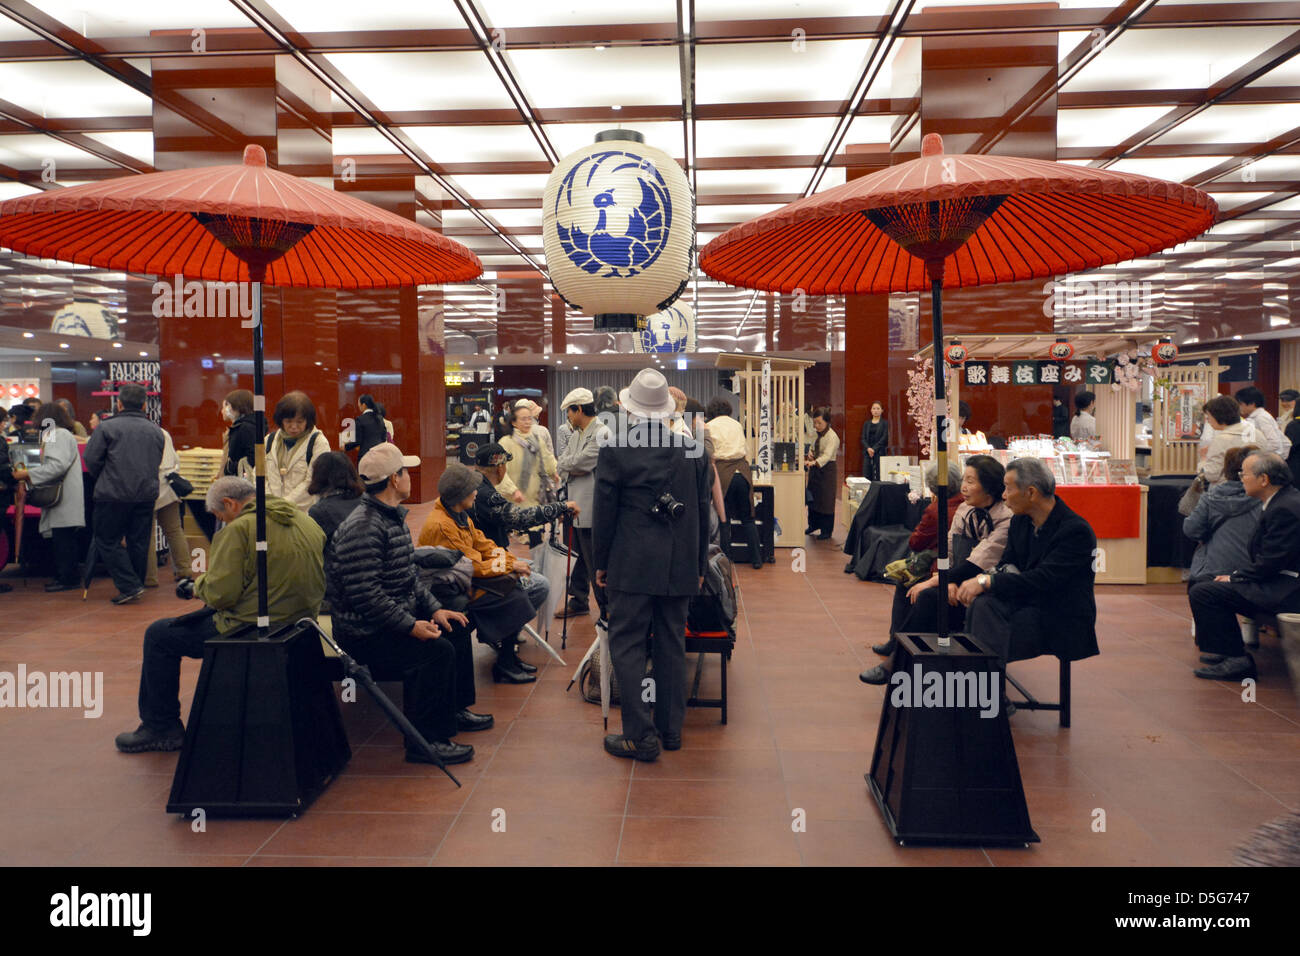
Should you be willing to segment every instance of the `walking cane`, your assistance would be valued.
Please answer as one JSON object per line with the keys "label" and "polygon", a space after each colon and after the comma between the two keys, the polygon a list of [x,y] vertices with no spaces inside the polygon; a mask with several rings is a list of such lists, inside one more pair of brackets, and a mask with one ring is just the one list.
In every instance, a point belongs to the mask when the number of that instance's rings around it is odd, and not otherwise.
{"label": "walking cane", "polygon": [[567,649],[567,623],[569,618],[567,607],[569,599],[568,590],[571,573],[572,545],[572,537],[573,527],[571,517],[567,525],[566,566],[565,585],[562,597],[565,603],[566,611],[562,627],[562,650]]}

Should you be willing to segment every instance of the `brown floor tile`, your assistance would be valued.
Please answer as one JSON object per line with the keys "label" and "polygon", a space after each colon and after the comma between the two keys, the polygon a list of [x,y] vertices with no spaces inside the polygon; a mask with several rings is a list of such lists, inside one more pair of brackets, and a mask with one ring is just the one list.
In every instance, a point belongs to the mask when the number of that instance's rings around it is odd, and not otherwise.
{"label": "brown floor tile", "polygon": [[288,821],[258,850],[273,855],[304,856],[353,856],[361,852],[369,856],[431,858],[456,817],[454,813],[336,812],[314,809],[295,820]]}
{"label": "brown floor tile", "polygon": [[807,831],[796,835],[804,866],[990,866],[989,860],[982,849],[965,847],[947,848],[920,846],[898,846],[873,804],[873,815],[864,820],[809,820]]}
{"label": "brown floor tile", "polygon": [[625,822],[618,858],[620,862],[639,863],[682,863],[706,862],[740,866],[774,866],[799,865],[800,859],[790,820],[773,815],[765,819],[733,817],[720,818],[676,817],[667,820],[629,816]]}
{"label": "brown floor tile", "polygon": [[791,818],[784,785],[777,781],[648,779],[633,777],[627,804],[628,817],[750,817],[774,818],[787,821]]}
{"label": "brown floor tile", "polygon": [[434,865],[467,866],[586,866],[610,865],[615,861],[623,819],[619,815],[593,816],[582,812],[571,797],[566,810],[547,813],[522,813],[506,811],[503,832],[493,831],[493,822],[503,818],[486,809],[463,813],[457,820],[434,859]]}

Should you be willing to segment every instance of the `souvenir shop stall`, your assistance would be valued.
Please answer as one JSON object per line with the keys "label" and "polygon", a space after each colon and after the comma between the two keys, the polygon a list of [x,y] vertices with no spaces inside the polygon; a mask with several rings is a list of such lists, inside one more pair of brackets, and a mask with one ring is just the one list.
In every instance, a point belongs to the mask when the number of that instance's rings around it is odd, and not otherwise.
{"label": "souvenir shop stall", "polygon": [[[1005,465],[1017,457],[1032,456],[1045,460],[1056,479],[1059,497],[1090,523],[1099,541],[1095,564],[1098,584],[1146,584],[1148,534],[1178,533],[1179,529],[1149,529],[1147,510],[1148,488],[1140,482],[1136,464],[1137,407],[1143,375],[1162,376],[1178,351],[1165,332],[1145,331],[1070,335],[967,335],[948,341],[943,357],[950,407],[956,407],[964,394],[987,388],[1014,388],[1035,385],[1067,386],[1071,394],[1086,390],[1094,393],[1098,438],[1082,442],[1045,435],[1007,436],[1006,448],[994,448],[978,433],[959,437],[959,461],[975,454],[991,454]],[[915,356],[922,362],[932,355],[929,345]],[[1163,448],[1164,435],[1153,436],[1153,448]]]}

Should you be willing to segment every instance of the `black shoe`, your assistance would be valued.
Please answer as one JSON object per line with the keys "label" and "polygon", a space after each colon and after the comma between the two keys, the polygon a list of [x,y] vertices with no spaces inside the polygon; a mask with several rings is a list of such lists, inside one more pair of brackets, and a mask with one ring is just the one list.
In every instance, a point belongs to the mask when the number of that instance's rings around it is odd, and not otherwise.
{"label": "black shoe", "polygon": [[133,602],[139,599],[144,592],[144,588],[141,587],[132,592],[121,592],[110,599],[112,604],[117,605],[122,605]]}
{"label": "black shoe", "polygon": [[753,559],[751,563],[752,568],[756,570],[760,569],[764,566],[764,562],[762,558],[758,557]]}
{"label": "black shoe", "polygon": [[859,677],[862,682],[875,685],[882,685],[887,683],[890,677],[890,673],[884,665],[878,665],[861,673]]}
{"label": "black shoe", "polygon": [[1195,676],[1202,679],[1234,681],[1246,678],[1256,678],[1257,674],[1254,659],[1248,654],[1238,657],[1225,657],[1220,663],[1207,665],[1194,671]]}
{"label": "black shoe", "polygon": [[536,674],[539,668],[526,662],[521,659],[516,659],[515,664],[518,669],[528,674]]}
{"label": "black shoe", "polygon": [[892,637],[884,644],[873,645],[871,649],[876,654],[887,657],[892,656],[896,649],[897,645],[897,640]]}
{"label": "black shoe", "polygon": [[517,661],[503,662],[499,661],[492,667],[492,675],[494,683],[512,683],[519,684],[537,681],[536,675],[520,669]]}
{"label": "black shoe", "polygon": [[843,569],[843,573],[850,574],[854,572],[855,562],[854,560],[850,560]]}
{"label": "black shoe", "polygon": [[660,754],[660,746],[657,738],[653,734],[639,743],[624,735],[607,735],[604,739],[604,746],[607,752],[618,757],[633,758],[639,761],[651,762],[657,759]]}
{"label": "black shoe", "polygon": [[817,529],[811,526],[806,528],[804,532],[805,536],[811,536],[815,533]]}
{"label": "black shoe", "polygon": [[1200,655],[1199,659],[1202,663],[1209,664],[1218,664],[1225,660],[1225,655],[1208,653]]}
{"label": "black shoe", "polygon": [[826,540],[830,540],[833,535],[829,532],[824,532],[816,536],[816,540],[824,541]]}
{"label": "black shoe", "polygon": [[51,581],[44,586],[44,590],[48,593],[52,593],[70,590],[74,590],[78,588],[78,584],[68,584],[55,581]]}
{"label": "black shoe", "polygon": [[[456,764],[468,762],[474,756],[474,749],[471,745],[459,744],[448,741],[429,741],[430,745],[442,760],[444,764]],[[413,763],[434,764],[433,760],[424,752],[407,747],[405,755],[406,762]]]}
{"label": "black shoe", "polygon": [[682,746],[682,736],[681,732],[662,732],[661,736],[663,750],[674,751],[680,750]]}
{"label": "black shoe", "polygon": [[467,709],[462,709],[456,713],[457,730],[471,732],[485,730],[491,728],[494,724],[494,716],[487,714],[475,714]]}
{"label": "black shoe", "polygon": [[589,607],[584,605],[576,605],[571,602],[567,605],[556,612],[553,616],[557,619],[562,619],[580,616],[585,616],[589,614]]}
{"label": "black shoe", "polygon": [[118,750],[125,753],[134,753],[150,751],[172,752],[178,750],[183,746],[185,732],[183,724],[178,720],[172,727],[164,731],[154,730],[143,723],[133,732],[119,734],[116,738],[115,743]]}

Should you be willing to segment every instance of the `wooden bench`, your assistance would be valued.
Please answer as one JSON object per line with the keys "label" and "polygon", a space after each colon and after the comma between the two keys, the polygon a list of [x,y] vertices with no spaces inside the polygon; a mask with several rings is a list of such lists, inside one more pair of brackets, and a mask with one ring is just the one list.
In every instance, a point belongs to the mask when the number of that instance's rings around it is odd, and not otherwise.
{"label": "wooden bench", "polygon": [[[734,637],[725,631],[713,632],[693,632],[688,629],[685,638],[685,650],[687,654],[698,654],[691,692],[687,702],[687,707],[712,707],[721,709],[721,723],[725,725],[728,721],[727,676],[727,664],[730,659],[734,645]],[[720,697],[704,699],[699,697],[705,654],[718,653],[721,666],[721,678]]]}

